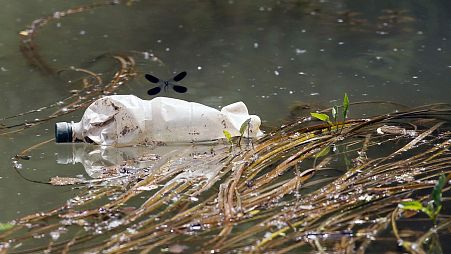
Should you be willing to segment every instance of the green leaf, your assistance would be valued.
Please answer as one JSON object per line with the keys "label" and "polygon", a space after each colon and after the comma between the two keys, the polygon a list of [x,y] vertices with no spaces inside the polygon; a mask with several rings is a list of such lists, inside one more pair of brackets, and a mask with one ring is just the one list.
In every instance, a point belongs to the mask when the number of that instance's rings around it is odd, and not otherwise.
{"label": "green leaf", "polygon": [[439,207],[441,207],[442,199],[442,190],[446,183],[446,179],[445,175],[441,175],[433,190],[431,194],[431,199],[433,200],[434,210],[435,210]]}
{"label": "green leaf", "polygon": [[229,143],[232,144],[232,135],[227,130],[223,130],[224,135]]}
{"label": "green leaf", "polygon": [[421,211],[426,208],[424,208],[420,201],[404,201],[406,202],[402,202],[397,206],[400,208],[404,210],[406,210]]}
{"label": "green leaf", "polygon": [[343,119],[344,121],[347,117],[347,115],[349,107],[349,99],[347,93],[344,94],[343,105]]}
{"label": "green leaf", "polygon": [[318,153],[314,155],[316,156],[313,157],[317,158],[325,156],[329,153],[331,149],[330,146],[328,146],[324,148]]}
{"label": "green leaf", "polygon": [[319,113],[312,113],[314,112],[310,113],[312,117],[313,117],[325,122],[330,122],[329,117],[327,114]]}
{"label": "green leaf", "polygon": [[251,121],[251,118],[248,119],[242,123],[242,124],[239,131],[241,135],[242,136],[243,136],[245,131],[248,127]]}
{"label": "green leaf", "polygon": [[8,230],[14,227],[14,224],[8,223],[0,223],[0,232]]}

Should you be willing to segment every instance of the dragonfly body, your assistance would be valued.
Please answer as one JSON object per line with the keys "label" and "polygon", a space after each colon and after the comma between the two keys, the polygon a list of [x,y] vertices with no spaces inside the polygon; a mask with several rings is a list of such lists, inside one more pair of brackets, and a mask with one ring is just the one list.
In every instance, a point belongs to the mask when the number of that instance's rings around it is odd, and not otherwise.
{"label": "dragonfly body", "polygon": [[187,88],[177,83],[179,81],[183,79],[187,74],[186,72],[181,72],[169,80],[162,80],[152,75],[148,74],[145,75],[145,78],[152,83],[160,85],[158,86],[148,90],[148,94],[150,95],[154,95],[158,94],[161,90],[167,91],[168,87],[170,87],[175,91],[179,93],[185,93],[187,90]]}

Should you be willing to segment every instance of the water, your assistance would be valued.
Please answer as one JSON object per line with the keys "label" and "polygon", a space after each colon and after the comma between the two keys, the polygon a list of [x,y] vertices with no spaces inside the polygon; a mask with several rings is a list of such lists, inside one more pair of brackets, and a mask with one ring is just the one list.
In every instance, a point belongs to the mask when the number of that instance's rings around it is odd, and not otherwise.
{"label": "water", "polygon": [[[162,78],[168,78],[182,71],[187,71],[188,75],[181,83],[188,88],[188,93],[180,94],[170,91],[161,95],[185,99],[219,107],[241,100],[246,103],[251,113],[259,115],[267,126],[277,126],[288,117],[291,106],[299,101],[327,106],[338,104],[346,91],[351,101],[372,100],[394,101],[412,106],[436,102],[450,102],[451,87],[449,83],[451,72],[451,4],[446,0],[432,2],[413,1],[183,1],[170,0],[158,2],[143,1],[125,5],[103,7],[59,19],[48,24],[38,31],[36,39],[37,49],[43,60],[56,70],[67,69],[72,66],[103,73],[106,81],[116,67],[113,60],[92,60],[105,54],[123,53],[134,55],[139,73],[137,77],[116,91],[120,94],[134,94],[143,98],[151,98],[145,92],[154,86],[144,79],[144,73],[151,73]],[[29,64],[19,50],[19,31],[23,31],[33,20],[91,1],[22,0],[12,1],[1,0],[0,79],[1,86],[0,117],[10,116],[54,103],[70,95],[70,90],[79,89],[68,82],[73,76],[65,72],[58,77],[44,74]],[[43,182],[56,175],[65,176],[84,174],[83,165],[61,165],[56,163],[56,154],[69,153],[71,148],[63,145],[49,145],[34,155],[20,170],[22,177],[14,170],[11,158],[22,150],[53,137],[53,125],[55,121],[79,121],[82,110],[19,133],[0,137],[0,223],[17,217],[58,206],[77,191],[67,187],[57,188],[50,185],[31,182],[25,178]],[[150,54],[156,56],[159,61],[152,61]],[[354,118],[362,115],[354,112]]]}

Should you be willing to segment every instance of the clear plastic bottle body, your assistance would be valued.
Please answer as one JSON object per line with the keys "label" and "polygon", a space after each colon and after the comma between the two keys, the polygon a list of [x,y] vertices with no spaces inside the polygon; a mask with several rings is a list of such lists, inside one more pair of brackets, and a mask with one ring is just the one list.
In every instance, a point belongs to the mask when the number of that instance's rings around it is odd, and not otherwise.
{"label": "clear plastic bottle body", "polygon": [[245,136],[254,137],[260,137],[262,133],[259,128],[261,122],[258,116],[248,114],[247,108],[241,101],[224,107],[221,111],[198,103],[163,97],[158,97],[151,100],[144,100],[132,95],[115,95],[103,97],[91,104],[85,112],[80,122],[71,124],[72,141],[93,142],[102,145],[119,145],[150,144],[156,142],[176,142],[176,143],[209,141],[224,138],[223,130],[227,130],[233,136],[240,136],[239,131],[241,124],[250,118],[249,131],[245,131]]}

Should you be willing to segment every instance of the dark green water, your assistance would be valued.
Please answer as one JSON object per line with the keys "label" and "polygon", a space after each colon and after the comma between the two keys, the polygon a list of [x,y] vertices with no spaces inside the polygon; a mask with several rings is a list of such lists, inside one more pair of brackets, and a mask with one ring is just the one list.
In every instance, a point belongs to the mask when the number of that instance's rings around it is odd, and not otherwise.
{"label": "dark green water", "polygon": [[[241,100],[245,102],[251,113],[259,115],[266,125],[278,126],[289,115],[290,107],[298,101],[328,106],[333,104],[347,92],[351,101],[374,100],[394,101],[412,106],[436,102],[450,103],[451,85],[451,3],[447,1],[182,1],[138,1],[129,6],[125,5],[109,6],[62,18],[46,25],[37,33],[36,42],[43,60],[56,69],[66,69],[72,66],[106,71],[113,63],[92,60],[104,54],[120,52],[134,54],[139,75],[118,90],[117,94],[131,94],[150,99],[145,92],[152,86],[142,77],[145,72],[168,78],[177,72],[185,70],[189,73],[183,82],[189,89],[187,94],[177,94],[171,91],[161,95],[195,101],[217,107]],[[90,1],[24,0],[1,0],[0,21],[0,118],[35,109],[56,102],[69,95],[69,90],[74,89],[65,78],[46,75],[29,64],[19,49],[19,33],[35,20]],[[60,188],[28,181],[24,177],[39,181],[47,181],[50,176],[86,174],[81,164],[61,165],[56,163],[57,155],[72,153],[72,147],[52,144],[34,153],[31,161],[24,164],[20,170],[22,177],[13,169],[11,157],[22,150],[53,136],[53,125],[55,120],[19,133],[0,137],[0,222],[5,222],[24,215],[58,206],[77,191],[70,188]],[[81,111],[60,118],[55,121],[77,121],[83,115]],[[163,64],[148,60],[145,53],[154,54]],[[352,116],[360,117],[361,113]]]}

